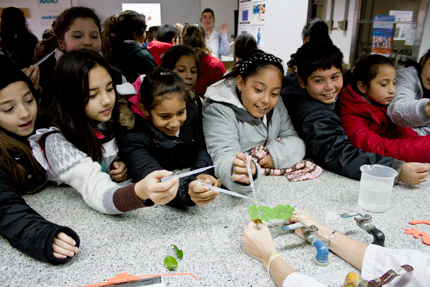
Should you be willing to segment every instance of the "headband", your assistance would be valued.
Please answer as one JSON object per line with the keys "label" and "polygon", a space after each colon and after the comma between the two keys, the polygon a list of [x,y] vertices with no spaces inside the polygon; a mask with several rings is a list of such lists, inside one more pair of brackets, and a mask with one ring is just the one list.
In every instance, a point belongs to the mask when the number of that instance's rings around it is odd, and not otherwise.
{"label": "headband", "polygon": [[253,56],[248,60],[244,61],[240,66],[239,71],[239,75],[243,74],[249,67],[251,65],[255,62],[259,61],[263,61],[272,63],[277,64],[281,64],[282,60],[282,59],[270,54],[264,54],[260,55],[257,55]]}

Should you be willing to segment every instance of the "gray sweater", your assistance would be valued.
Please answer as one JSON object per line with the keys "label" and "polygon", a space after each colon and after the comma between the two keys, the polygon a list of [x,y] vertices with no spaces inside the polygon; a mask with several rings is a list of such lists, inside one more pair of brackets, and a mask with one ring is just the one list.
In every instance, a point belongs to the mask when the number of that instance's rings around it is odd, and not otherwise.
{"label": "gray sweater", "polygon": [[[239,192],[247,192],[251,190],[249,185],[244,185],[231,180],[233,162],[238,152],[248,152],[258,145],[266,145],[272,158],[275,168],[288,168],[302,160],[305,154],[305,145],[294,129],[287,111],[280,96],[276,105],[268,116],[267,126],[259,119],[255,118],[248,113],[240,101],[236,93],[236,84],[234,80],[222,80],[208,87],[203,105],[203,125],[207,149],[216,167],[215,171],[216,175],[228,189]],[[256,162],[257,170],[255,181],[258,182],[261,174],[261,168]],[[280,141],[275,140],[280,137]]]}

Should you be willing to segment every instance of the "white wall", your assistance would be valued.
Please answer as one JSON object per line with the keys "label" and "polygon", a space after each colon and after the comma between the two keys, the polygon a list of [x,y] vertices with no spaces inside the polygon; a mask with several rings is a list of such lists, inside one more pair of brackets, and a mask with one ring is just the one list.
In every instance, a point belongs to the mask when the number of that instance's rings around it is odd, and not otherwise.
{"label": "white wall", "polygon": [[430,48],[430,4],[427,10],[426,17],[426,19],[424,25],[423,35],[422,35],[420,48],[419,50],[419,54],[418,61]]}
{"label": "white wall", "polygon": [[[348,15],[348,22],[347,31],[333,30],[330,32],[330,36],[334,44],[342,51],[344,58],[344,62],[348,64],[350,61],[351,48],[352,38],[352,29],[354,24],[354,17],[356,2],[356,0],[350,0],[349,10]],[[338,21],[344,20],[345,0],[335,0],[335,9],[333,19],[334,27],[338,27]],[[325,17],[326,21],[330,19],[331,7],[331,1],[327,1],[327,13]]]}
{"label": "white wall", "polygon": [[265,52],[273,54],[283,60],[284,68],[286,63],[290,60],[290,55],[296,52],[298,48],[302,45],[301,32],[307,20],[308,1],[304,0],[266,0],[265,24],[266,36],[264,46],[262,48]]}

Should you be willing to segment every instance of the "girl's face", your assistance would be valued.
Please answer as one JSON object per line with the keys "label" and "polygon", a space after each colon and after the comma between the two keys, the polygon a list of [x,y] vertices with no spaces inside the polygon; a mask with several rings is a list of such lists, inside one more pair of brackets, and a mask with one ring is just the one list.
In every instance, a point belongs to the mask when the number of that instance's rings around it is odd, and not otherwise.
{"label": "girl's face", "polygon": [[27,84],[23,81],[19,81],[10,84],[1,90],[0,91],[0,126],[10,132],[19,136],[28,136],[33,132],[37,114],[37,105],[34,97]]}
{"label": "girl's face", "polygon": [[187,55],[179,58],[179,59],[176,63],[174,68],[173,71],[176,72],[183,81],[185,86],[186,90],[191,90],[194,86],[197,80],[197,67],[196,62],[194,57],[189,55]]}
{"label": "girl's face", "polygon": [[115,104],[115,93],[111,76],[105,68],[101,66],[95,66],[90,70],[89,75],[89,99],[86,105],[85,109],[85,113],[88,118],[97,122],[105,122],[110,120],[112,113],[113,108]]}
{"label": "girl's face", "polygon": [[153,109],[150,112],[150,116],[155,127],[164,133],[169,136],[175,136],[186,119],[186,103],[184,99],[184,95],[178,92],[174,92],[163,95],[166,98]]}
{"label": "girl's face", "polygon": [[395,95],[396,87],[396,70],[393,66],[385,65],[380,67],[376,78],[372,79],[368,87],[364,87],[364,94],[367,99],[372,102],[372,101],[383,105],[387,105],[391,102]]}
{"label": "girl's face", "polygon": [[271,65],[263,68],[256,75],[248,77],[245,82],[241,75],[239,75],[236,80],[237,87],[241,93],[241,99],[244,107],[254,118],[261,118],[269,112],[276,104],[278,100],[282,84],[282,73],[275,67]]}
{"label": "girl's face", "polygon": [[430,56],[424,63],[423,68],[422,66],[421,76],[421,80],[425,89],[430,90]]}
{"label": "girl's face", "polygon": [[72,23],[67,31],[64,35],[63,40],[59,40],[59,48],[63,51],[67,52],[84,48],[90,49],[100,53],[101,49],[101,41],[100,32],[97,25],[92,18],[76,18]]}
{"label": "girl's face", "polygon": [[205,30],[208,29],[212,29],[214,25],[215,21],[213,16],[211,12],[204,12],[201,19],[201,24]]}

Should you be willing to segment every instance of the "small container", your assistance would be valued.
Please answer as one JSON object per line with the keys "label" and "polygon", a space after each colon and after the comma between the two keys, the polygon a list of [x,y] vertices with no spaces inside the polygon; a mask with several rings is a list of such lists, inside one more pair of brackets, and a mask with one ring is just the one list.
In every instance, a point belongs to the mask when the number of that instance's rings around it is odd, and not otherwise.
{"label": "small container", "polygon": [[358,203],[364,209],[373,212],[382,212],[388,210],[395,178],[398,174],[397,171],[392,168],[377,164],[372,165],[364,165],[360,167],[361,173],[359,198]]}

